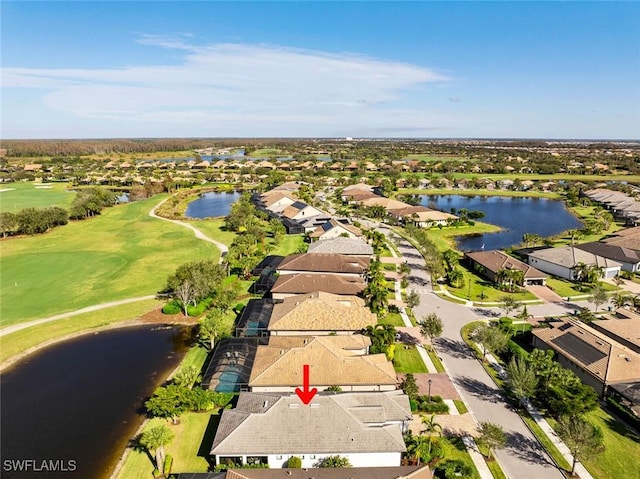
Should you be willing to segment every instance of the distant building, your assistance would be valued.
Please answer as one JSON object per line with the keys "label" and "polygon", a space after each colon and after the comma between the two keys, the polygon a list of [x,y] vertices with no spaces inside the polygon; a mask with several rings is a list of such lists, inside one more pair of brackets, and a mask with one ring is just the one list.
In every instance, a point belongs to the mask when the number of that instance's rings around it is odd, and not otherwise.
{"label": "distant building", "polygon": [[528,264],[544,272],[570,280],[576,280],[577,276],[577,267],[581,263],[591,266],[602,267],[605,279],[613,278],[619,274],[622,265],[618,262],[577,248],[573,246],[558,248],[550,248],[538,250],[533,252],[528,255]]}

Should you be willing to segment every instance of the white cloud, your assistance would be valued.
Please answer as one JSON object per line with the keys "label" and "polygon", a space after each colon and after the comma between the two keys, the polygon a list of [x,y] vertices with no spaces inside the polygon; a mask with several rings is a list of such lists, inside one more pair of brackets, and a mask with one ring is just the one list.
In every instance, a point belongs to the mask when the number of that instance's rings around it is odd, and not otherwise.
{"label": "white cloud", "polygon": [[[172,36],[141,35],[137,42],[146,45],[173,49],[183,58],[179,64],[101,69],[54,69],[2,68],[2,87],[42,89],[42,101],[46,107],[69,118],[147,122],[145,126],[136,126],[138,133],[150,136],[172,135],[171,126],[179,123],[184,131],[191,124],[192,133],[183,131],[175,134],[204,135],[214,126],[236,136],[300,135],[309,136],[333,135],[353,129],[366,130],[413,128],[417,126],[438,127],[446,120],[430,109],[427,100],[430,84],[443,84],[450,81],[449,77],[427,68],[406,63],[377,59],[350,53],[329,53],[269,45],[221,44],[198,46],[190,44],[189,34]],[[5,122],[11,123],[11,112],[6,111]]]}

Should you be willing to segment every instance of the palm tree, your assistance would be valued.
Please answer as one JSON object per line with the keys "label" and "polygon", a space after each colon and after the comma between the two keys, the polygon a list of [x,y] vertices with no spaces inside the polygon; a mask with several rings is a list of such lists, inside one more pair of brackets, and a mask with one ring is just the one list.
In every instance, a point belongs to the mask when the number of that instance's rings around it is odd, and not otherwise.
{"label": "palm tree", "polygon": [[162,475],[164,472],[165,452],[164,447],[170,443],[174,436],[173,434],[166,425],[158,425],[146,431],[141,435],[140,444],[148,450],[150,454],[155,450],[156,467]]}
{"label": "palm tree", "polygon": [[615,308],[621,308],[625,306],[630,304],[632,300],[630,296],[627,294],[623,292],[617,292],[613,298],[612,297],[611,302]]}
{"label": "palm tree", "polygon": [[425,417],[422,417],[422,423],[425,427],[423,434],[427,436],[428,443],[427,453],[429,457],[431,455],[432,439],[433,435],[436,434],[440,436],[442,432],[442,426],[435,421],[435,414],[432,414],[429,418]]}

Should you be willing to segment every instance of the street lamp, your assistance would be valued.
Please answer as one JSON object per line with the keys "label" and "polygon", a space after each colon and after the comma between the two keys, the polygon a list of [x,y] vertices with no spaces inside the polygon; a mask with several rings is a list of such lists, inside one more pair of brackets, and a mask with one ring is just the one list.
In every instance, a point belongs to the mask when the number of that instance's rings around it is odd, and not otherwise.
{"label": "street lamp", "polygon": [[428,401],[430,404],[431,400],[431,389],[432,379],[428,379]]}

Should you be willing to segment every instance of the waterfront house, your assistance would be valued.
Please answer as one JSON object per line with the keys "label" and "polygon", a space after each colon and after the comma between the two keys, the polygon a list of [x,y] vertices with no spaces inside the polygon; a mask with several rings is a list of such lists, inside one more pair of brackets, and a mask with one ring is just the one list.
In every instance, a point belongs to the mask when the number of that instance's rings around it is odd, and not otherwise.
{"label": "waterfront house", "polygon": [[241,393],[235,408],[223,410],[210,453],[214,456],[216,464],[256,465],[263,464],[272,469],[284,468],[290,456],[301,457],[303,468],[312,467],[324,458],[334,455],[346,457],[354,467],[387,467],[400,465],[402,453],[406,451],[403,435],[408,429],[411,413],[408,397],[399,391],[368,393],[317,394],[309,405],[304,405],[296,394]]}

